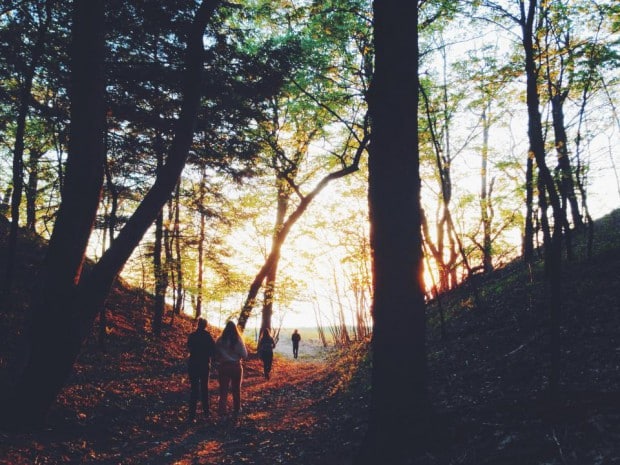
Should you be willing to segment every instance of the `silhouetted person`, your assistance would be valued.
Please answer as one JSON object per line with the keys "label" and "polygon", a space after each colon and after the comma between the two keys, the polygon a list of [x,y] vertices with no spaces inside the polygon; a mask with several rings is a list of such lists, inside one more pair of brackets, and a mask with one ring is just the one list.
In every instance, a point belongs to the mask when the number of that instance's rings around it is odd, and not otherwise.
{"label": "silhouetted person", "polygon": [[259,356],[263,364],[264,374],[265,379],[269,379],[272,367],[273,361],[273,350],[275,347],[275,342],[268,328],[264,328],[261,333],[258,343],[257,348]]}
{"label": "silhouetted person", "polygon": [[188,336],[187,346],[189,351],[188,368],[188,372],[191,389],[189,409],[189,421],[195,421],[197,403],[200,396],[203,414],[205,418],[209,418],[209,399],[208,384],[211,358],[215,356],[216,352],[214,339],[206,329],[207,321],[203,318],[199,318],[197,324],[197,329]]}
{"label": "silhouetted person", "polygon": [[233,399],[233,411],[236,418],[241,408],[241,399],[240,390],[242,381],[243,371],[241,360],[248,357],[247,350],[234,322],[229,321],[216,341],[217,355],[219,362],[219,389],[220,393],[219,406],[219,413],[222,417],[226,414],[227,400],[229,390],[231,391]]}
{"label": "silhouetted person", "polygon": [[293,348],[293,352],[294,358],[298,358],[299,345],[301,338],[300,334],[299,334],[297,329],[295,329],[291,337]]}

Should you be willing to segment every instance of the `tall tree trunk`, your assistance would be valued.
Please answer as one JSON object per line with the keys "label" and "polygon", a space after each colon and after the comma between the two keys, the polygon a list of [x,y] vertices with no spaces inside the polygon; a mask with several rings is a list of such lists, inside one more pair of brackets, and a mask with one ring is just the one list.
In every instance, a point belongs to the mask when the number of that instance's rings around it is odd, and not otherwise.
{"label": "tall tree trunk", "polygon": [[264,329],[272,329],[273,304],[275,295],[277,272],[279,261],[279,253],[277,259],[274,260],[273,264],[268,271],[265,280],[263,299],[263,305],[261,315],[261,331]]}
{"label": "tall tree trunk", "polygon": [[108,154],[109,145],[107,141],[109,138],[106,132],[106,152],[104,168],[105,182],[111,205],[107,221],[107,226],[109,233],[109,238],[110,244],[114,241],[116,232],[119,193],[114,183],[107,154]]}
{"label": "tall tree trunk", "polygon": [[493,217],[491,205],[490,189],[488,179],[488,146],[490,123],[490,119],[488,114],[490,103],[487,103],[482,115],[483,141],[481,151],[481,181],[480,202],[481,220],[483,228],[483,245],[482,249],[483,257],[483,271],[487,273],[493,270],[492,254],[491,225]]}
{"label": "tall tree trunk", "polygon": [[[424,101],[425,111],[434,150],[440,185],[441,197],[440,195],[439,217],[436,222],[436,230],[437,244],[435,248],[427,233],[426,237],[439,271],[439,291],[444,292],[456,285],[456,261],[457,257],[455,241],[451,233],[450,223],[449,219],[450,215],[449,205],[452,192],[450,166],[449,143],[447,139],[443,150],[435,127],[435,119],[433,118],[428,97],[423,87],[419,88]],[[446,259],[445,252],[446,237],[450,245],[448,250],[449,254]],[[444,111],[445,123],[448,127],[448,117]],[[447,106],[445,91],[444,87],[444,106]],[[426,227],[426,220],[422,219]],[[446,139],[448,136],[448,131],[446,131]]]}
{"label": "tall tree trunk", "polygon": [[534,258],[534,242],[533,205],[534,191],[533,187],[534,183],[533,179],[534,171],[533,157],[531,152],[529,152],[526,164],[526,175],[525,184],[526,190],[525,203],[526,209],[524,230],[522,250],[523,259],[528,263],[532,262]]}
{"label": "tall tree trunk", "polygon": [[[537,84],[538,78],[538,69],[535,62],[534,31],[534,22],[538,5],[537,0],[530,0],[529,7],[526,14],[524,2],[521,3],[521,23],[523,35],[523,45],[525,56],[526,86],[526,98],[528,114],[528,134],[530,145],[530,150],[533,154],[538,168],[538,176],[539,196],[544,239],[545,272],[549,286],[550,334],[550,355],[551,363],[548,390],[552,396],[558,392],[560,372],[560,343],[559,336],[560,312],[562,299],[561,290],[561,252],[562,232],[566,219],[562,211],[560,202],[553,178],[547,166],[541,117],[539,109],[540,103]],[[552,207],[554,223],[552,233],[547,221],[547,202]]]}
{"label": "tall tree trunk", "polygon": [[[287,181],[285,174],[279,173],[277,177],[276,184],[278,189],[277,198],[276,218],[274,225],[271,250],[281,250],[281,244],[278,244],[279,239],[278,234],[284,223],[289,204],[291,189]],[[263,306],[261,320],[261,333],[263,329],[271,329],[272,325],[273,305],[276,283],[278,266],[280,255],[278,251],[273,264],[268,271],[265,280]]]}
{"label": "tall tree trunk", "polygon": [[174,221],[174,213],[173,198],[171,196],[167,203],[167,218],[168,220],[163,231],[165,255],[165,270],[167,278],[167,282],[170,286],[171,290],[173,311],[171,313],[171,319],[170,324],[173,324],[174,320],[174,309],[176,306],[176,277],[174,267],[173,249],[174,241],[174,236],[169,225],[172,225]]}
{"label": "tall tree trunk", "polygon": [[576,228],[580,228],[583,224],[577,199],[575,189],[572,169],[568,151],[568,138],[566,132],[564,121],[563,104],[567,95],[567,92],[561,95],[556,95],[551,98],[552,116],[555,138],[555,144],[558,160],[558,167],[560,174],[559,186],[564,211],[566,211],[566,202],[570,205],[573,224]]}
{"label": "tall tree trunk", "polygon": [[97,210],[103,179],[105,119],[103,65],[104,55],[104,2],[100,0],[75,0],[74,7],[72,65],[72,109],[70,145],[64,193],[46,256],[32,300],[32,323],[30,331],[30,348],[26,365],[13,390],[0,416],[9,426],[31,428],[44,422],[46,415],[72,368],[84,338],[90,333],[94,319],[104,302],[117,275],[165,203],[177,182],[185,163],[192,140],[196,117],[200,102],[204,54],[203,41],[204,30],[219,2],[211,1],[201,3],[188,34],[181,109],[172,146],[165,168],[109,249],[86,276],[81,273],[87,245]]}
{"label": "tall tree trunk", "polygon": [[176,297],[174,309],[174,315],[180,315],[184,306],[184,291],[183,272],[181,248],[180,219],[180,183],[178,183],[176,187],[174,199],[175,199],[174,222],[173,232],[175,244],[175,251],[176,257],[174,261],[176,274],[177,278]]}
{"label": "tall tree trunk", "polygon": [[8,405],[9,413],[6,417],[15,426],[35,426],[41,424],[48,409],[68,375],[80,344],[78,333],[79,321],[75,306],[77,302],[76,290],[81,274],[87,245],[94,223],[102,187],[104,146],[103,133],[105,124],[103,64],[104,50],[103,20],[104,14],[103,1],[79,0],[74,3],[71,84],[71,120],[69,152],[63,196],[45,259],[40,271],[31,301],[32,320],[29,330],[30,346],[26,365]]}
{"label": "tall tree trunk", "polygon": [[36,206],[38,195],[39,167],[39,162],[43,154],[41,150],[30,149],[28,164],[28,182],[25,189],[26,199],[26,227],[29,231],[34,232],[36,231]]}
{"label": "tall tree trunk", "polygon": [[202,311],[203,276],[204,258],[204,248],[206,220],[206,214],[204,205],[206,190],[206,170],[203,165],[201,168],[201,176],[199,188],[199,194],[198,207],[200,214],[199,241],[198,242],[198,256],[197,291],[195,310],[195,319],[201,317]]}
{"label": "tall tree trunk", "polygon": [[[587,257],[591,259],[592,253],[592,247],[594,231],[594,225],[589,210],[587,199],[587,193],[583,174],[584,170],[584,166],[581,161],[581,129],[583,124],[586,107],[589,96],[589,85],[586,85],[583,90],[581,103],[579,113],[579,120],[577,128],[576,147],[576,155],[575,180],[580,194],[582,211],[585,217],[585,223],[587,226]],[[614,172],[616,175],[616,180],[619,196],[620,194],[620,184],[617,173],[614,166]]]}
{"label": "tall tree trunk", "polygon": [[[159,211],[155,221],[155,232],[153,252],[153,265],[155,285],[155,292],[152,327],[153,334],[157,337],[161,336],[162,327],[165,304],[165,297],[167,286],[167,273],[162,264],[163,222],[163,212]],[[158,176],[163,169],[164,163],[164,155],[160,135],[157,133],[156,151],[157,165],[156,170]]]}
{"label": "tall tree trunk", "polygon": [[[402,464],[410,462],[412,456],[424,447],[423,432],[429,427],[430,410],[428,402],[425,336],[425,311],[423,281],[418,133],[417,119],[418,93],[417,3],[406,0],[387,2],[375,1],[373,5],[376,66],[369,97],[372,134],[369,162],[369,201],[373,271],[373,297],[372,312],[374,324],[372,344],[372,388],[368,433],[356,461],[360,464]],[[403,364],[403,352],[409,355]]]}
{"label": "tall tree trunk", "polygon": [[166,273],[162,265],[162,250],[163,228],[163,215],[160,211],[155,221],[155,233],[153,253],[153,264],[155,284],[155,292],[152,327],[153,334],[157,337],[161,336],[162,325],[165,305],[166,281]]}
{"label": "tall tree trunk", "polygon": [[19,101],[17,110],[15,140],[12,164],[12,175],[13,187],[11,201],[11,221],[7,245],[7,254],[5,266],[5,277],[3,285],[3,292],[7,298],[12,286],[13,277],[17,248],[17,240],[19,225],[21,202],[24,184],[23,162],[24,146],[24,139],[32,89],[35,73],[42,55],[46,37],[51,21],[51,2],[47,1],[46,6],[46,20],[39,25],[37,38],[32,50],[31,61],[26,68],[19,94]]}

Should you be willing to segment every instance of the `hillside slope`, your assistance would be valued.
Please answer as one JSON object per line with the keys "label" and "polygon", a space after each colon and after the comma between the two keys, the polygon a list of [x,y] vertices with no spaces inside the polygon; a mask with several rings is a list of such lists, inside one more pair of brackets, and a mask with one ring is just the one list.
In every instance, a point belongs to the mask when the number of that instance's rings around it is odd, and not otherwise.
{"label": "hillside slope", "polygon": [[[105,337],[101,338],[99,322],[97,318],[92,335],[84,348],[82,358],[108,351],[111,358],[127,351],[138,352],[138,357],[151,343],[154,347],[161,346],[162,350],[161,357],[167,359],[179,348],[164,343],[169,338],[176,338],[182,332],[190,331],[192,322],[186,318],[177,318],[174,326],[166,326],[162,344],[152,342],[150,334],[152,299],[149,293],[130,286],[121,279],[117,279],[106,302]],[[19,366],[22,361],[26,343],[25,332],[27,328],[29,298],[36,280],[37,271],[43,261],[46,244],[45,240],[21,228],[18,242],[14,281],[10,301],[2,311],[0,322],[0,396],[4,393],[14,379]],[[5,217],[0,216],[0,264],[6,263],[6,250],[9,224]],[[85,271],[91,265],[88,261],[85,265]],[[4,277],[4,267],[0,271]]]}
{"label": "hillside slope", "polygon": [[[544,395],[549,368],[548,309],[542,263],[538,263],[530,270],[521,263],[514,263],[490,276],[480,283],[481,306],[474,306],[469,286],[463,286],[429,307],[429,359],[432,401],[438,412],[441,441],[435,460],[422,463],[513,464],[601,464],[620,463],[620,212],[616,211],[596,223],[593,256],[587,260],[583,244],[584,238],[575,236],[575,260],[564,262],[562,297],[562,323],[561,395],[551,399]],[[441,335],[439,319],[440,303],[445,314],[444,339]]]}

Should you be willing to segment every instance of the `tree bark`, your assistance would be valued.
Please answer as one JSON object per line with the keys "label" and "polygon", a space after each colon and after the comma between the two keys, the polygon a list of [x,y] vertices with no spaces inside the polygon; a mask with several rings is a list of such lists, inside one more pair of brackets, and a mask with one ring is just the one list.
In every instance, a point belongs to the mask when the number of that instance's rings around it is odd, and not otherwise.
{"label": "tree bark", "polygon": [[568,151],[568,139],[565,128],[564,119],[563,106],[567,93],[560,95],[555,95],[551,98],[552,116],[555,138],[555,144],[558,160],[558,169],[560,173],[559,185],[563,206],[563,210],[566,211],[566,201],[570,205],[573,224],[576,228],[580,228],[584,224],[581,215],[575,190],[575,186],[571,164]]}
{"label": "tree bark", "polygon": [[[550,315],[550,370],[548,390],[551,396],[555,396],[559,390],[560,364],[560,346],[559,329],[562,297],[561,292],[561,252],[562,232],[566,219],[563,213],[553,178],[547,166],[541,117],[539,109],[540,101],[538,91],[538,69],[535,61],[534,32],[534,22],[538,5],[537,0],[530,0],[528,11],[526,13],[524,2],[521,3],[521,24],[523,35],[523,45],[525,57],[526,85],[526,98],[528,114],[528,134],[530,145],[530,151],[534,156],[538,169],[539,198],[544,239],[545,272],[549,286],[549,292],[548,299]],[[554,222],[552,232],[547,220],[547,204],[551,206]]]}
{"label": "tree bark", "polygon": [[70,371],[76,353],[79,348],[78,320],[75,307],[77,286],[80,279],[86,248],[94,223],[102,187],[104,146],[103,133],[105,124],[103,67],[104,47],[103,18],[104,14],[103,1],[80,0],[74,3],[71,84],[71,121],[69,151],[63,197],[45,258],[31,302],[32,320],[30,327],[30,347],[27,363],[8,406],[10,410],[7,416],[14,426],[32,427],[42,424],[46,413]]}
{"label": "tree bark", "polygon": [[371,228],[370,232],[373,268],[373,291],[372,387],[368,433],[356,462],[360,464],[382,463],[399,464],[409,463],[412,457],[424,447],[423,432],[428,431],[430,412],[428,404],[423,279],[418,135],[417,131],[418,85],[417,3],[406,0],[388,2],[376,0],[373,5],[374,15],[375,71],[369,97],[372,137],[369,160],[369,204]]}
{"label": "tree bark", "polygon": [[277,174],[276,184],[277,186],[277,196],[276,219],[274,225],[271,250],[278,250],[277,256],[274,259],[273,264],[268,271],[265,279],[263,307],[261,318],[261,335],[263,329],[271,329],[272,325],[273,305],[277,275],[278,266],[280,257],[279,251],[283,243],[279,243],[278,233],[281,229],[286,218],[286,213],[288,209],[291,192],[291,188],[286,179],[286,174],[281,172]]}

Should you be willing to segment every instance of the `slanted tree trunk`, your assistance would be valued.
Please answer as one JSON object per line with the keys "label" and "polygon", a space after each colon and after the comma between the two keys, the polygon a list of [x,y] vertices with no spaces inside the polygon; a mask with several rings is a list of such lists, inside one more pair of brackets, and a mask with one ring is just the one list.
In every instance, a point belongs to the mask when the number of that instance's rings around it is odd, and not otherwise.
{"label": "slanted tree trunk", "polygon": [[188,34],[181,109],[167,163],[153,185],[111,246],[88,274],[82,277],[82,266],[88,241],[95,218],[103,181],[105,109],[104,104],[104,2],[100,0],[76,0],[74,4],[71,95],[72,112],[70,145],[64,193],[46,256],[32,299],[32,324],[30,328],[30,346],[26,364],[1,412],[0,418],[10,426],[28,428],[42,424],[51,405],[57,396],[72,368],[84,338],[90,333],[94,319],[102,306],[117,275],[162,208],[176,184],[185,164],[191,143],[202,90],[201,79],[204,63],[203,33],[219,1],[201,2]]}
{"label": "slanted tree trunk", "polygon": [[264,263],[252,282],[245,301],[240,313],[237,324],[240,330],[244,331],[245,327],[255,305],[257,296],[263,283],[273,267],[276,266],[279,259],[281,248],[285,241],[292,227],[304,213],[317,195],[332,181],[348,175],[358,170],[360,157],[365,150],[368,142],[367,134],[360,142],[353,160],[350,165],[329,174],[322,178],[308,195],[302,197],[296,209],[287,217],[282,226],[276,233],[275,238],[272,242],[272,247],[269,254]]}
{"label": "slanted tree trunk", "polygon": [[356,460],[356,464],[406,464],[424,447],[423,433],[429,429],[430,409],[428,404],[425,335],[425,315],[421,229],[420,184],[417,114],[418,92],[417,3],[406,0],[388,2],[374,1],[374,15],[375,71],[369,97],[372,138],[369,161],[369,204],[371,228],[370,232],[373,268],[373,297],[372,312],[374,324],[372,346],[371,400],[368,433]]}
{"label": "slanted tree trunk", "polygon": [[284,223],[289,204],[289,201],[292,190],[287,181],[285,173],[281,172],[277,174],[277,196],[276,219],[274,225],[271,250],[278,250],[277,255],[274,259],[273,264],[268,271],[265,278],[264,297],[261,321],[261,335],[263,329],[271,329],[272,324],[273,306],[278,267],[280,256],[279,251],[282,245],[278,243],[278,234]]}

